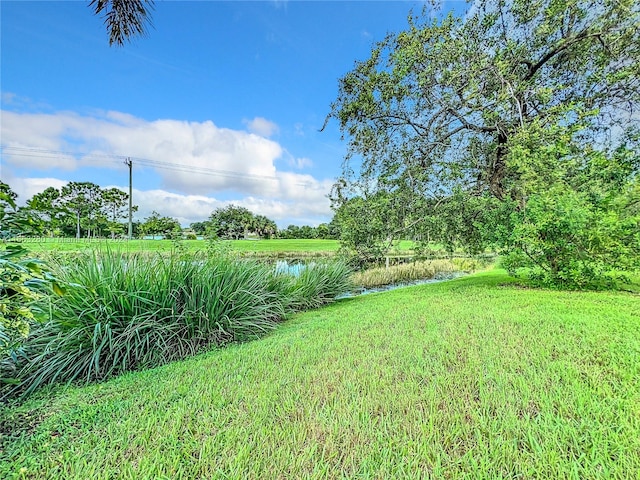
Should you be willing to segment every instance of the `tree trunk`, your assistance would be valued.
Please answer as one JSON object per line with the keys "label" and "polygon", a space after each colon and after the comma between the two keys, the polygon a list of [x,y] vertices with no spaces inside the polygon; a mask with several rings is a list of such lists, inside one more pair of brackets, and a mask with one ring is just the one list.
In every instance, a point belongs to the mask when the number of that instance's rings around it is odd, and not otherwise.
{"label": "tree trunk", "polygon": [[112,227],[111,236],[112,240],[116,239],[115,238],[115,232],[116,214],[116,208],[114,204],[112,215],[112,224],[111,229]]}
{"label": "tree trunk", "polygon": [[502,132],[498,132],[497,145],[495,157],[493,164],[489,173],[489,187],[492,194],[500,200],[504,200],[504,187],[503,183],[505,175],[505,161],[507,153],[507,142],[508,138],[506,134]]}

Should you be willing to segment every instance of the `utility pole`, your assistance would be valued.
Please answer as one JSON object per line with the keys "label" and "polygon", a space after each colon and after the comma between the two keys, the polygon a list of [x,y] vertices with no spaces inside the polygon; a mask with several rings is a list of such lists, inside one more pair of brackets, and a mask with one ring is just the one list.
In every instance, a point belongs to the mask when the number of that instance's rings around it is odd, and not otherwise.
{"label": "utility pole", "polygon": [[132,241],[132,162],[130,158],[125,159],[125,163],[129,168],[129,211],[128,232],[128,239]]}

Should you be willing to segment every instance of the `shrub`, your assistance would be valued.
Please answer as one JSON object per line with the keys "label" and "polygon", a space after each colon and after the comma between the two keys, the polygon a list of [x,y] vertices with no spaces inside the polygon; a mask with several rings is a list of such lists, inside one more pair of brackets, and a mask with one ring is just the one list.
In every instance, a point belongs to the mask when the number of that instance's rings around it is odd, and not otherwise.
{"label": "shrub", "polygon": [[441,274],[448,274],[463,270],[450,260],[433,260],[431,261],[421,261],[387,267],[379,267],[373,268],[354,274],[352,279],[355,285],[365,287],[374,287],[422,279],[429,279]]}
{"label": "shrub", "polygon": [[282,303],[287,312],[293,312],[318,307],[329,302],[337,296],[351,290],[353,285],[350,279],[351,270],[346,263],[338,261],[329,263],[321,262],[311,262],[295,270],[276,268],[271,280],[271,290],[278,293]]}
{"label": "shrub", "polygon": [[19,365],[20,387],[4,392],[4,396],[30,392],[42,385],[58,382],[102,380],[127,371],[148,368],[186,357],[213,346],[257,337],[274,328],[287,312],[320,305],[346,290],[347,269],[342,265],[310,267],[299,279],[276,274],[270,265],[236,259],[227,255],[213,256],[181,252],[169,255],[129,254],[106,251],[76,256],[73,262],[53,265],[62,281],[69,285],[66,294],[52,302],[51,320],[35,328],[24,346],[24,357]]}
{"label": "shrub", "polygon": [[17,357],[24,342],[28,337],[34,325],[45,319],[44,313],[38,304],[43,302],[52,286],[60,293],[61,289],[53,280],[45,265],[41,261],[27,257],[28,251],[19,245],[10,245],[0,249],[0,384],[14,383]]}
{"label": "shrub", "polygon": [[639,132],[633,128],[621,133],[620,143],[614,148],[611,144],[602,150],[596,150],[590,145],[582,145],[578,148],[570,143],[567,135],[575,132],[559,130],[550,139],[547,129],[542,128],[513,151],[510,160],[523,180],[523,196],[509,216],[511,228],[504,228],[497,237],[506,257],[503,264],[511,274],[525,274],[539,284],[556,288],[603,288],[616,287],[616,278],[621,273],[631,273],[640,267],[640,178]]}
{"label": "shrub", "polygon": [[640,241],[639,226],[640,216],[626,214],[626,199],[608,193],[608,198],[595,198],[591,195],[560,187],[551,189],[543,195],[534,195],[529,201],[521,222],[516,225],[511,235],[512,246],[501,264],[513,275],[524,274],[541,285],[565,288],[606,288],[615,285],[616,271],[632,271],[640,266]]}
{"label": "shrub", "polygon": [[[12,244],[0,247],[0,385],[15,383],[16,358],[20,355],[23,342],[28,338],[31,328],[46,315],[38,305],[38,301],[48,297],[51,292],[60,294],[63,290],[42,261],[29,257],[29,251],[20,245]],[[0,181],[0,237],[3,241],[21,233],[33,233],[34,219],[26,212],[17,208],[15,200],[17,196],[6,184]]]}

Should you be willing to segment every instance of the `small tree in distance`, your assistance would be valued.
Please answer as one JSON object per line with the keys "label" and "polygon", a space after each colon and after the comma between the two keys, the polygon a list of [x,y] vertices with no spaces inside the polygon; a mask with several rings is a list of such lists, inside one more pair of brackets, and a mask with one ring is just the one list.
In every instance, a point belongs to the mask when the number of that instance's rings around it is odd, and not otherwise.
{"label": "small tree in distance", "polygon": [[166,238],[169,239],[173,238],[181,234],[181,226],[178,220],[170,217],[162,216],[157,212],[153,211],[150,216],[145,219],[140,226],[140,232],[144,235],[161,235]]}

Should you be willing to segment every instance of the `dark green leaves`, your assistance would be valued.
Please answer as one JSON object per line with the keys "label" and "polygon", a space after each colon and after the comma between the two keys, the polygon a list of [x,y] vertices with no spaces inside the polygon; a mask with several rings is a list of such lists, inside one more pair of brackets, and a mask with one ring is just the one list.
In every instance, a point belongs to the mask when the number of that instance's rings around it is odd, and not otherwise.
{"label": "dark green leaves", "polygon": [[153,0],[92,0],[88,6],[93,7],[95,15],[102,15],[108,32],[110,45],[115,44],[119,46],[123,45],[133,37],[137,35],[145,35],[147,30],[147,24],[151,23],[150,11],[153,9]]}
{"label": "dark green leaves", "polygon": [[[353,217],[350,238],[344,238],[356,252],[359,243],[371,253],[390,237],[426,237],[446,244],[450,248],[462,247],[472,251],[494,246],[514,246],[506,239],[519,221],[526,221],[527,203],[537,197],[543,206],[566,200],[574,215],[585,209],[613,219],[621,191],[633,192],[639,165],[626,170],[602,166],[602,158],[613,160],[612,151],[619,147],[628,153],[634,150],[621,144],[624,131],[637,122],[636,110],[640,101],[640,72],[636,58],[640,58],[640,10],[632,1],[476,1],[464,20],[450,17],[434,21],[426,15],[410,20],[407,30],[390,36],[375,46],[369,59],[361,62],[343,78],[330,115],[338,119],[349,144],[346,165],[333,202],[338,214],[348,212],[356,200],[366,203],[354,211],[371,210],[373,235]],[[606,227],[598,221],[597,238],[613,235],[627,246],[632,233]],[[393,206],[380,215],[380,197]],[[551,191],[566,192],[566,197],[546,198]],[[558,236],[555,242],[570,243],[570,237]],[[603,246],[608,243],[594,240],[591,244]],[[597,255],[597,249],[589,247],[590,255]],[[554,208],[542,209],[553,216]],[[582,198],[581,189],[590,192]]]}

